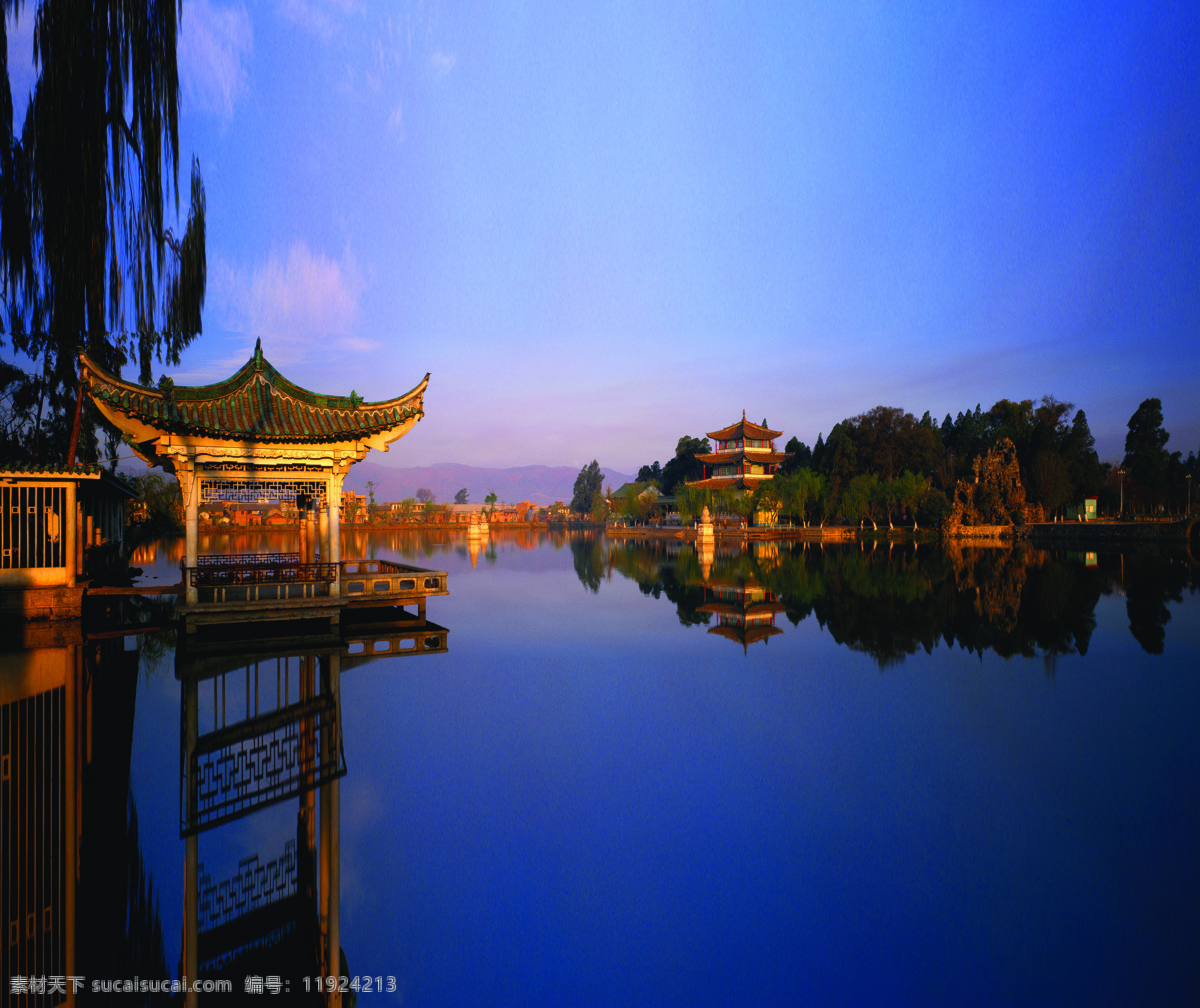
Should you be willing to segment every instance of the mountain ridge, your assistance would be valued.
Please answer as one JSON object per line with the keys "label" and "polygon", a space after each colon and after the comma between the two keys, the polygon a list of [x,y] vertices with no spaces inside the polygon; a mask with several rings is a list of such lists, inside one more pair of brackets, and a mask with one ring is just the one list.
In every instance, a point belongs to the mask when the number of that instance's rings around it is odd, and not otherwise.
{"label": "mountain ridge", "polygon": [[[375,481],[375,498],[378,503],[392,502],[415,496],[419,488],[430,489],[438,502],[452,502],[458,490],[466,487],[470,503],[482,503],[489,491],[494,490],[501,502],[514,503],[527,500],[543,506],[559,501],[570,503],[579,470],[569,466],[481,467],[449,462],[425,466],[399,467],[386,466],[368,459],[353,466],[345,481],[345,489],[365,494],[367,481]],[[633,475],[602,466],[605,487],[615,488],[634,479]]]}

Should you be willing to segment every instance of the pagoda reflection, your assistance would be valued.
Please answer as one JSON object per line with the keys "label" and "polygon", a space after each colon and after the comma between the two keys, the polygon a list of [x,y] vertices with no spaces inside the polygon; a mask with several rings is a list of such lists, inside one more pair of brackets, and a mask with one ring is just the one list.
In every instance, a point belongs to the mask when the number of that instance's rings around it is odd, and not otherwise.
{"label": "pagoda reflection", "polygon": [[644,594],[670,599],[683,626],[708,625],[708,632],[742,644],[744,649],[784,632],[779,615],[795,626],[812,616],[837,644],[871,655],[881,668],[902,663],[907,655],[945,645],[980,654],[988,650],[1002,657],[1042,655],[1049,675],[1059,655],[1086,654],[1096,625],[1095,609],[1100,597],[1119,591],[1125,598],[1130,633],[1147,653],[1161,653],[1171,613],[1168,604],[1195,583],[1196,557],[1187,549],[1124,545],[1122,553],[1076,553],[1023,547],[864,541],[850,544],[813,542],[732,544],[625,538],[604,543],[582,538],[572,543],[579,581],[594,592],[613,571],[635,581]]}
{"label": "pagoda reflection", "polygon": [[703,589],[708,600],[697,607],[697,611],[714,615],[717,623],[707,632],[738,643],[747,651],[751,644],[768,641],[770,637],[783,633],[782,629],[775,625],[776,618],[787,609],[777,600],[773,591],[754,581],[740,581],[724,584],[705,584]]}

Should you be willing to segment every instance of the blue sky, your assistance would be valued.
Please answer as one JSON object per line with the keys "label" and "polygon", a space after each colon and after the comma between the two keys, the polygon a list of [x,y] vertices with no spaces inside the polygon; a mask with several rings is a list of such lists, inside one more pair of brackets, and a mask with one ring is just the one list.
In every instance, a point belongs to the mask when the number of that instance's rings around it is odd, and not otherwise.
{"label": "blue sky", "polygon": [[[669,456],[680,434],[699,435],[746,413],[810,444],[839,420],[882,404],[941,416],[997,401],[1054,395],[1086,410],[1102,458],[1120,457],[1127,420],[1146,396],[1161,397],[1172,450],[1200,452],[1200,9],[1195,3],[981,4],[459,4],[292,0],[253,4],[185,0],[180,34],[181,160],[198,157],[207,189],[209,282],[203,332],[171,377],[189,384],[221,379],[246,360],[260,336],[268,359],[315,391],[390,398],[432,372],[424,420],[382,460],[394,464],[581,465],[592,459],[626,470]],[[30,47],[30,7],[9,38],[15,64]]]}

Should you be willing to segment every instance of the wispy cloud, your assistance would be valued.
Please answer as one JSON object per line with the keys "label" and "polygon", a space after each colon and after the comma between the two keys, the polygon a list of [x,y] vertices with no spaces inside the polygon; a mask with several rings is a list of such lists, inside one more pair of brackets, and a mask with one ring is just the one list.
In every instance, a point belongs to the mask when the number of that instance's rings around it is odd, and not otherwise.
{"label": "wispy cloud", "polygon": [[214,306],[227,328],[270,341],[272,358],[284,362],[303,361],[318,350],[334,347],[360,351],[375,347],[357,332],[364,281],[356,260],[348,248],[338,260],[311,250],[305,242],[295,242],[284,255],[273,251],[263,263],[247,268],[214,255],[208,287]]}
{"label": "wispy cloud", "polygon": [[234,103],[247,88],[247,66],[253,47],[253,31],[250,17],[244,7],[223,7],[212,4],[207,0],[194,0],[185,7],[180,23],[178,50],[178,68],[184,100],[195,105],[199,110],[228,119],[232,117]]}
{"label": "wispy cloud", "polygon": [[396,134],[402,141],[405,137],[403,106],[403,102],[397,102],[396,106],[389,118],[388,123],[388,130]]}
{"label": "wispy cloud", "polygon": [[455,68],[457,61],[457,56],[453,53],[448,53],[441,50],[436,50],[430,54],[430,64],[434,72],[439,76],[444,76],[448,74]]}
{"label": "wispy cloud", "polygon": [[322,39],[327,40],[333,37],[337,30],[341,21],[356,10],[359,5],[353,0],[279,0],[278,9],[282,17],[301,28]]}

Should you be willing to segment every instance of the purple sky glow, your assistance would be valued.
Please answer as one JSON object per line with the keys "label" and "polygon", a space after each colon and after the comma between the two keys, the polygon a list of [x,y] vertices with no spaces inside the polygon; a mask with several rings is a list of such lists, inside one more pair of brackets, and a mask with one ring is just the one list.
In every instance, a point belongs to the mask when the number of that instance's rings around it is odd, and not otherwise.
{"label": "purple sky glow", "polygon": [[[170,376],[185,385],[221,380],[246,360],[261,337],[266,356],[296,382],[320,392],[391,398],[432,372],[424,420],[381,461],[393,464],[582,465],[594,457],[625,471],[670,455],[680,434],[699,435],[746,414],[811,443],[839,420],[883,403],[940,417],[981,404],[1053,394],[1086,410],[1102,458],[1119,458],[1127,420],[1144,397],[1161,397],[1172,450],[1200,451],[1200,5],[1193,3],[930,5],[859,3],[444,4],[301,0],[254,4],[185,0],[181,26],[181,175],[198,156],[207,188],[209,281],[203,333]],[[31,81],[32,7],[27,5],[9,37],[15,103]]]}

